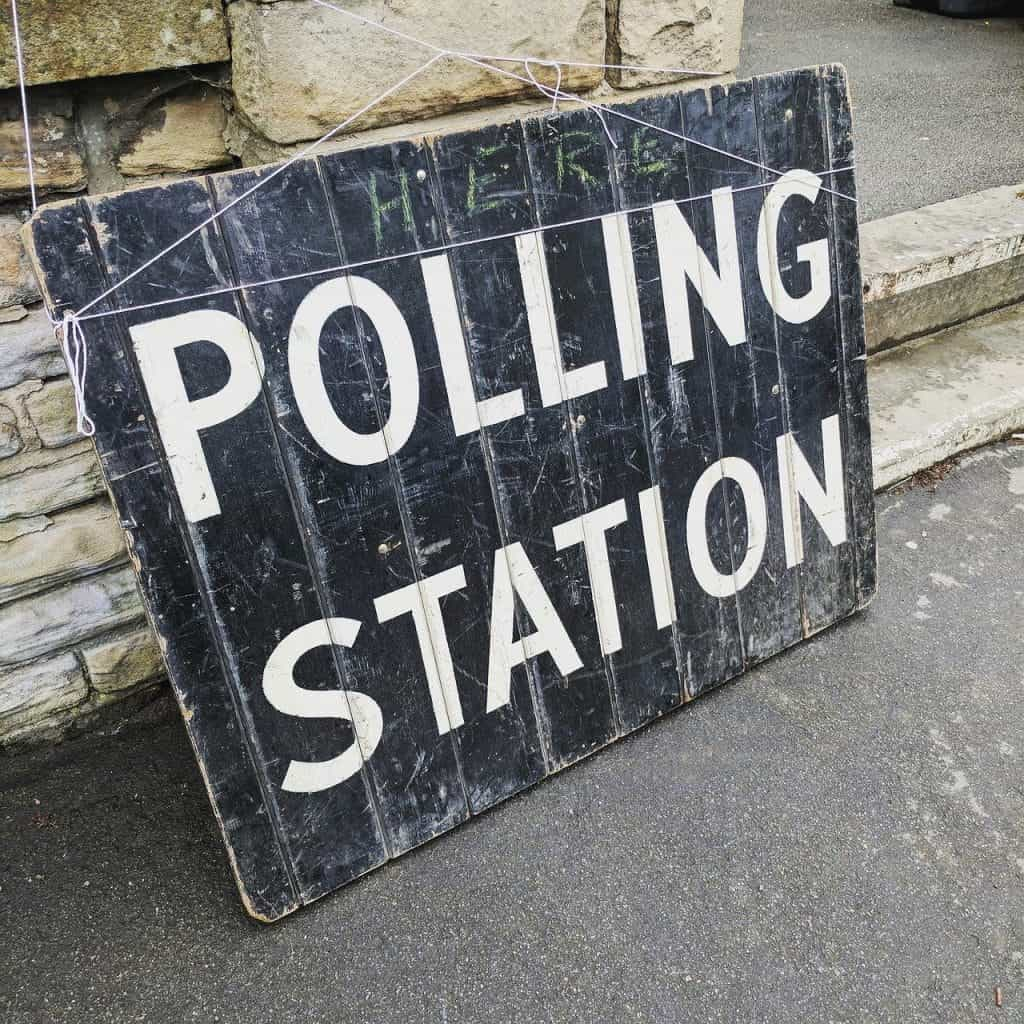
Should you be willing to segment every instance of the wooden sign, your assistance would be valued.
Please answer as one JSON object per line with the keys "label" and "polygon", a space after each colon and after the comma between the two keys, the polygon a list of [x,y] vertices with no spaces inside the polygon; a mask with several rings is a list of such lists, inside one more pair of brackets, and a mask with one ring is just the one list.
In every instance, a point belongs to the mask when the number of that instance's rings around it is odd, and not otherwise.
{"label": "wooden sign", "polygon": [[[87,403],[105,473],[246,905],[252,915],[273,920],[473,816],[865,605],[875,589],[873,508],[850,114],[842,69],[829,66],[625,104],[603,118],[588,108],[459,134],[301,160],[237,203],[270,169],[246,170],[45,208],[28,229],[52,311],[80,310],[113,284],[125,282],[81,320],[88,351]],[[133,271],[220,209],[223,214],[139,274]]]}

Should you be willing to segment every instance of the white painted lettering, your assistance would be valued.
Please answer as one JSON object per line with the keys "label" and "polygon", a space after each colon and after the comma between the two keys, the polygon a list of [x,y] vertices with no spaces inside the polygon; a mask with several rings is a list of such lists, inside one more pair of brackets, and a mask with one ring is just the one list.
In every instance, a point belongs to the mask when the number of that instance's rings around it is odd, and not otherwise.
{"label": "white painted lettering", "polygon": [[352,647],[360,628],[360,622],[347,618],[332,618],[311,622],[293,631],[280,642],[266,663],[262,681],[264,695],[273,708],[282,714],[309,719],[341,719],[351,722],[357,740],[336,757],[320,762],[293,760],[289,763],[282,785],[283,791],[299,793],[318,792],[340,784],[353,776],[361,769],[364,759],[371,757],[383,734],[383,718],[379,705],[367,695],[351,690],[316,690],[299,687],[294,681],[294,669],[301,657],[317,647],[332,645]]}
{"label": "white painted lettering", "polygon": [[377,598],[374,602],[379,621],[383,623],[405,614],[412,615],[439,735],[444,735],[453,728],[461,727],[464,722],[450,646],[440,604],[441,598],[466,587],[464,568],[459,565]]}
{"label": "white painted lettering", "polygon": [[601,218],[604,243],[608,269],[615,328],[619,347],[623,378],[629,380],[646,374],[647,368],[631,235],[627,214],[610,214]]}
{"label": "white painted lettering", "polygon": [[[576,649],[521,544],[515,543],[495,551],[487,696],[487,712],[494,711],[510,702],[511,669],[525,663],[527,657],[536,657],[544,653],[550,653],[560,673],[567,677],[584,665]],[[520,598],[536,629],[532,634],[513,640],[516,594]]]}
{"label": "white painted lettering", "polygon": [[607,531],[626,522],[628,517],[625,501],[621,499],[553,527],[553,534],[556,550],[583,543],[593,595],[598,632],[603,654],[613,654],[622,648],[621,631],[607,544]]}
{"label": "white painted lettering", "polygon": [[813,204],[819,193],[821,182],[818,176],[809,171],[797,169],[786,172],[774,184],[765,198],[758,224],[757,249],[758,272],[765,296],[777,314],[790,323],[799,324],[812,320],[825,306],[831,297],[831,278],[828,239],[824,238],[798,245],[796,251],[797,261],[807,263],[811,274],[811,287],[805,295],[796,298],[787,291],[779,269],[779,223],[784,205],[791,197],[798,196]]}
{"label": "white painted lettering", "polygon": [[687,280],[692,284],[729,345],[736,346],[746,341],[741,276],[732,192],[728,187],[713,190],[712,199],[719,273],[715,271],[676,202],[666,201],[655,204],[653,210],[664,304],[672,364],[677,364],[694,358]]}
{"label": "white painted lettering", "polygon": [[[767,509],[763,487],[754,467],[748,461],[735,457],[726,457],[708,467],[698,480],[692,493],[687,513],[687,545],[692,568],[699,584],[710,595],[719,598],[729,597],[741,591],[753,578],[760,566],[764,553],[767,536]],[[731,573],[723,573],[715,566],[709,550],[707,530],[707,508],[710,497],[716,487],[723,484],[726,477],[738,483],[744,501],[748,539],[746,551],[740,565]]]}
{"label": "white painted lettering", "polygon": [[602,360],[569,371],[565,371],[558,337],[550,285],[541,231],[515,236],[530,335],[542,403],[545,408],[607,387],[606,367]]}
{"label": "white painted lettering", "polygon": [[518,389],[477,401],[448,256],[443,254],[421,259],[421,266],[440,356],[441,366],[449,398],[449,403],[456,434],[461,436],[478,430],[482,426],[495,425],[523,415],[525,411],[522,389]]}
{"label": "white painted lettering", "polygon": [[[419,378],[413,343],[404,317],[389,295],[371,280],[357,276],[343,276],[320,283],[300,302],[291,327],[288,352],[289,370],[297,403],[307,427],[319,445],[338,461],[350,465],[364,466],[383,461],[399,452],[411,434],[416,422],[419,400]],[[374,324],[383,351],[389,379],[390,413],[388,421],[381,430],[368,434],[357,433],[342,422],[335,410],[324,383],[320,358],[320,339],[325,325],[334,313],[351,306],[361,309]]]}
{"label": "white painted lettering", "polygon": [[[219,515],[221,510],[200,437],[199,431],[225,422],[248,408],[260,392],[264,369],[258,343],[241,320],[229,313],[216,310],[195,310],[129,328],[134,349],[185,516],[191,522],[197,522]],[[210,395],[189,401],[176,353],[177,349],[202,341],[212,343],[227,357],[230,375],[222,388]]]}
{"label": "white painted lettering", "polygon": [[676,608],[665,528],[664,514],[659,486],[654,486],[639,492],[642,528],[657,629],[662,629],[677,621]]}
{"label": "white painted lettering", "polygon": [[801,563],[804,557],[801,506],[802,498],[834,547],[847,540],[844,479],[839,419],[836,414],[822,421],[822,444],[824,460],[825,484],[823,489],[792,433],[780,436],[777,440],[785,549],[788,568]]}

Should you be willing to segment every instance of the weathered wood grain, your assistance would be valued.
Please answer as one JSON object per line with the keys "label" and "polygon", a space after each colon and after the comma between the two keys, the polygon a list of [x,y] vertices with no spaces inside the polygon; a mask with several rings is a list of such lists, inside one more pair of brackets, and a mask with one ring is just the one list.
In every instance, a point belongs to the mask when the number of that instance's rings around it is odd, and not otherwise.
{"label": "weathered wood grain", "polygon": [[[270,921],[452,827],[868,603],[876,587],[874,527],[850,112],[843,70],[830,66],[625,104],[619,117],[582,109],[456,135],[301,160],[281,171],[249,170],[44,208],[27,229],[51,310],[80,309],[115,282],[119,288],[82,323],[90,355],[86,396],[103,468],[248,910]],[[180,375],[186,409],[222,390],[234,365],[192,315],[208,311],[241,330],[235,358],[253,388],[246,401],[197,433],[209,481],[193,494],[150,368],[156,327],[174,352],[164,376]],[[291,692],[315,700],[282,708],[268,687],[267,661],[298,633],[321,638],[289,667]],[[823,186],[780,203],[778,239],[766,240],[765,200],[791,168]],[[826,422],[839,430],[841,515],[826,511]],[[216,220],[142,273],[133,270],[217,211]],[[824,298],[811,315],[792,313],[816,283]],[[284,784],[299,761],[309,769],[304,790]],[[343,779],[321,771],[348,751]]]}
{"label": "weathered wood grain", "polygon": [[[822,420],[839,413],[843,399],[841,368],[843,353],[836,304],[835,265],[830,266],[832,297],[817,315],[803,323],[792,323],[776,316],[782,387],[789,429],[818,479],[824,483]],[[781,173],[798,168],[819,172],[829,166],[819,75],[814,68],[761,77],[754,82],[759,132],[761,162]],[[803,507],[801,512],[803,557],[799,570],[804,636],[808,636],[851,611],[855,604],[853,555],[849,544],[834,546]],[[797,256],[798,247],[829,238],[832,220],[829,193],[820,190],[813,204],[800,196],[786,203],[780,218],[778,269],[786,290],[793,296],[804,296],[812,287],[808,263]]]}
{"label": "weathered wood grain", "polygon": [[[302,899],[265,766],[264,752],[247,719],[238,676],[226,669],[211,622],[209,597],[202,583],[172,483],[137,377],[126,327],[121,317],[89,321],[85,326],[91,372],[88,411],[97,428],[94,439],[110,492],[119,512],[149,615],[157,634],[185,723],[225,840],[243,899],[252,914],[270,921],[298,907]],[[46,212],[31,223],[31,242],[37,262],[47,270],[44,282],[48,304],[55,313],[80,308],[110,285],[102,271],[86,204],[76,201]],[[108,298],[100,309],[116,308]]]}
{"label": "weathered wood grain", "polygon": [[[510,703],[487,713],[489,619],[486,597],[492,592],[494,552],[502,543],[480,432],[456,433],[421,264],[415,257],[370,265],[357,271],[392,295],[410,327],[420,373],[420,416],[411,438],[392,459],[407,517],[405,538],[420,581],[462,569],[465,584],[441,600],[446,635],[437,646],[450,646],[459,704],[450,711],[460,723],[453,732],[459,747],[463,777],[471,809],[476,813],[538,781],[546,773],[536,716],[528,693],[518,687]],[[347,262],[359,262],[436,249],[443,241],[425,149],[420,145],[404,144],[323,158],[320,165]],[[378,345],[368,345],[368,356],[379,401],[386,401],[387,377]],[[445,342],[466,346],[460,333]],[[444,254],[434,257],[447,264]]]}
{"label": "weathered wood grain", "polygon": [[850,102],[845,73],[840,66],[826,65],[820,74],[829,149],[828,166],[833,172],[827,180],[836,194],[831,195],[834,274],[843,349],[840,364],[843,386],[848,521],[855,562],[857,607],[865,607],[874,596],[877,585],[876,539],[873,493],[862,279],[860,268],[858,227],[856,198],[855,159]]}
{"label": "weathered wood grain", "polygon": [[[564,767],[611,740],[616,732],[613,705],[600,648],[584,553],[577,545],[557,552],[552,527],[584,513],[565,404],[558,392],[544,403],[536,367],[519,263],[519,239],[507,238],[453,250],[452,255],[478,398],[521,390],[525,414],[483,429],[506,544],[520,543],[573,642],[580,665],[567,676],[547,654],[531,664],[552,767]],[[517,124],[437,139],[432,145],[448,239],[461,242],[537,227],[537,219],[521,125]],[[531,636],[537,628],[520,604],[518,625],[521,636]]]}
{"label": "weathered wood grain", "polygon": [[[280,785],[292,759],[317,760],[342,749],[354,740],[346,723],[335,720],[329,736],[312,721],[276,713],[267,702],[261,684],[266,662],[281,638],[304,624],[327,617],[306,551],[270,408],[263,395],[227,423],[207,428],[202,440],[222,513],[188,525],[197,574],[219,632],[220,653],[242,699],[242,710],[275,795],[276,809],[301,896],[308,901],[383,861],[385,852],[363,779],[359,776],[318,794],[297,794],[284,791]],[[163,248],[214,211],[203,181],[190,181],[169,189],[144,190],[88,201],[99,253],[114,281],[135,269],[149,247]],[[120,289],[119,302],[134,306],[167,297],[197,295],[233,281],[219,232],[215,224]],[[186,387],[193,397],[213,393],[222,385],[227,371],[222,354],[211,345],[198,341],[177,350]],[[322,647],[310,652],[301,663],[296,677],[301,687],[345,689],[332,648]],[[174,305],[173,315],[200,309],[214,309],[237,315],[241,312],[233,295],[189,299]],[[152,311],[138,310],[122,316],[127,328],[154,320]]]}
{"label": "weathered wood grain", "polygon": [[[608,265],[605,235],[611,233],[628,254],[627,237],[614,217],[616,206],[608,139],[599,120],[586,109],[526,122],[524,127],[537,213],[541,226],[585,218],[601,218],[545,231],[544,245],[561,357],[568,374],[599,363],[609,386],[565,398],[566,433],[572,440],[582,507],[588,514],[610,509],[612,526],[603,530],[613,597],[613,621],[598,629],[612,684],[620,733],[629,732],[679,703],[680,675],[670,630],[658,629],[651,587],[643,572],[637,572],[637,554],[645,549],[638,494],[653,486],[639,376],[624,377],[621,344],[637,348],[643,340],[633,334],[638,324],[617,322],[611,274],[621,272],[614,284],[625,294],[630,288],[626,268]],[[619,317],[629,318],[632,295],[621,294]],[[589,566],[590,592],[603,583],[594,581],[602,567]]]}
{"label": "weathered wood grain", "polygon": [[[711,316],[704,316],[715,413],[722,450],[728,456],[742,458],[755,467],[763,486],[768,510],[768,534],[761,568],[739,594],[738,603],[741,636],[747,666],[800,639],[801,627],[797,573],[787,570],[780,516],[781,500],[775,439],[785,431],[774,313],[759,283],[756,261],[758,220],[767,189],[755,186],[770,185],[775,177],[756,165],[760,162],[752,82],[739,82],[729,86],[693,91],[681,96],[686,161],[691,187],[696,195],[706,195],[719,188],[732,188],[738,253],[743,284],[742,305],[747,343],[731,346]],[[750,542],[749,513],[734,482],[727,482],[727,527],[733,573],[742,566]],[[700,199],[688,207],[698,238],[716,270],[715,225],[711,199]]]}
{"label": "weathered wood grain", "polygon": [[[388,461],[361,467],[323,458],[299,408],[289,372],[289,334],[297,308],[318,286],[339,276],[332,273],[241,291],[241,299],[253,331],[261,341],[267,369],[268,397],[295,497],[297,518],[309,534],[309,557],[326,617],[344,616],[362,623],[353,648],[334,648],[348,688],[368,695],[382,707],[384,727],[379,752],[369,759],[368,766],[390,852],[398,854],[443,832],[465,817],[467,810],[451,735],[439,734],[427,698],[428,688],[411,615],[385,625],[378,622],[373,600],[381,591],[413,584],[415,579],[401,515],[397,480]],[[299,163],[244,202],[228,210],[221,220],[240,281],[255,281],[325,269],[345,262],[317,165],[312,161]],[[328,320],[318,341],[319,359],[333,410],[341,421],[366,434],[381,429],[380,412],[374,399],[361,322],[351,309],[344,309]],[[306,760],[324,760],[338,744],[335,722],[321,721],[306,725],[317,747]],[[211,180],[218,201],[225,204],[252,187],[255,171]],[[326,831],[338,831],[339,823],[325,821]]]}
{"label": "weathered wood grain", "polygon": [[[664,280],[658,254],[654,216],[649,211],[630,214],[646,356],[646,395],[650,445],[664,511],[668,556],[678,622],[678,640],[687,696],[691,697],[740,673],[744,662],[736,597],[720,598],[706,594],[693,572],[686,537],[687,514],[692,488],[702,473],[723,456],[714,411],[705,322],[697,292],[680,267],[674,267],[672,279]],[[631,116],[674,134],[666,134],[630,121],[610,119],[610,128],[618,143],[618,165],[621,201],[626,210],[676,200],[684,219],[693,217],[688,198],[694,194],[688,172],[678,97],[658,97],[625,107]],[[687,292],[694,358],[677,362],[673,360],[665,307],[665,289]],[[712,556],[723,572],[731,565],[726,526],[725,491],[720,485],[709,499],[707,526]]]}

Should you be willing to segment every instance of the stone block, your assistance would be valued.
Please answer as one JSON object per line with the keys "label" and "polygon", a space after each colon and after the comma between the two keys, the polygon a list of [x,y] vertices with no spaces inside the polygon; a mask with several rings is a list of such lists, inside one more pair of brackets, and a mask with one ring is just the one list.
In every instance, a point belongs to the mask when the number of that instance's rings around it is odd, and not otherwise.
{"label": "stone block", "polygon": [[64,582],[117,565],[127,559],[124,536],[113,508],[107,502],[94,502],[50,516],[43,515],[0,522],[0,605]]}
{"label": "stone block", "polygon": [[44,379],[66,375],[67,367],[54,333],[42,309],[30,312],[22,318],[9,323],[0,323],[0,390],[20,384],[29,379]]}
{"label": "stone block", "polygon": [[11,670],[0,670],[0,746],[31,731],[43,731],[48,726],[66,719],[68,711],[84,703],[88,696],[88,686],[82,669],[73,654],[65,654]]}
{"label": "stone block", "polygon": [[[299,0],[284,0],[271,4],[237,0],[228,7],[232,38],[233,85],[238,110],[254,128],[276,144],[319,137],[424,63],[431,55],[430,51],[353,21],[334,11]],[[497,0],[404,0],[398,4],[381,0],[353,0],[352,9],[361,15],[444,46],[485,53],[561,57],[600,64],[605,58],[605,12],[603,0],[521,0],[512,17],[506,4]],[[417,77],[353,124],[353,130],[413,120],[481,102],[536,93],[535,87],[451,58]],[[599,84],[604,76],[599,68],[565,68],[562,87],[576,92]],[[554,84],[553,73],[536,68],[537,77]]]}
{"label": "stone block", "polygon": [[86,578],[65,586],[0,606],[0,666],[12,665],[38,658],[50,652],[71,646],[110,630],[141,621],[144,613],[132,569],[120,568]]}
{"label": "stone block", "polygon": [[861,224],[860,239],[868,351],[876,351],[1024,300],[1024,182],[978,192]]}
{"label": "stone block", "polygon": [[[230,57],[225,22],[220,0],[165,0],[140,3],[136,0],[19,0],[19,15],[28,84],[48,83],[223,61]],[[9,4],[0,8],[0,89],[18,84]]]}
{"label": "stone block", "polygon": [[18,420],[16,412],[4,406],[0,406],[0,459],[15,455],[24,448],[25,443],[21,436]]}
{"label": "stone block", "polygon": [[150,681],[164,673],[164,663],[158,642],[149,627],[113,637],[84,648],[81,653],[87,668],[92,687],[101,694],[118,693]]}
{"label": "stone block", "polygon": [[36,302],[40,299],[40,294],[19,234],[22,224],[21,220],[14,215],[4,214],[0,216],[0,308]]}
{"label": "stone block", "polygon": [[117,191],[143,182],[147,183],[224,166],[233,162],[223,138],[228,114],[221,96],[228,89],[227,75],[218,72],[204,73],[204,81],[197,81],[194,72],[168,71],[84,83],[78,91],[76,113],[89,171],[91,193]]}
{"label": "stone block", "polygon": [[[610,0],[611,51],[613,63],[689,69],[720,74],[734,71],[738,64],[743,14],[743,0]],[[623,70],[609,72],[609,81],[614,85],[630,89],[675,80],[687,76]]]}
{"label": "stone block", "polygon": [[[104,485],[98,460],[91,442],[84,440],[63,448],[28,451],[0,461],[0,522],[14,518],[44,514],[76,505],[104,493]],[[9,467],[12,472],[4,475]]]}
{"label": "stone block", "polygon": [[[958,454],[1024,431],[1024,359],[1021,352],[1021,339],[1024,335],[1024,307],[1012,305],[935,334],[907,342],[871,356],[868,361],[874,487],[879,491]],[[1014,497],[1014,482],[1008,478],[1010,498],[1019,516],[1021,499]],[[986,527],[978,522],[978,533]]]}
{"label": "stone block", "polygon": [[34,392],[42,387],[42,381],[28,381],[0,392],[0,458],[12,456],[25,451],[40,448],[40,443],[28,418],[25,408],[25,400]]}
{"label": "stone block", "polygon": [[0,465],[0,479],[33,466],[32,454],[44,448],[64,447],[78,440],[73,388],[68,377],[48,382],[32,379],[0,391],[0,459],[17,455],[21,456],[17,464]]}
{"label": "stone block", "polygon": [[70,379],[65,377],[44,384],[25,398],[24,403],[25,413],[35,433],[43,447],[62,447],[78,439],[74,392]]}
{"label": "stone block", "polygon": [[164,96],[144,110],[133,124],[134,130],[122,137],[120,152],[116,159],[117,169],[125,176],[146,176],[171,173],[182,173],[219,167],[233,162],[224,141],[227,114],[219,91],[205,84],[197,84],[170,95]]}
{"label": "stone block", "polygon": [[[82,191],[87,185],[86,169],[73,118],[73,105],[69,96],[60,91],[44,90],[42,94],[30,98],[30,128],[37,195]],[[23,198],[29,195],[28,168],[20,103],[16,91],[0,95],[0,200]],[[4,44],[0,39],[0,54]]]}

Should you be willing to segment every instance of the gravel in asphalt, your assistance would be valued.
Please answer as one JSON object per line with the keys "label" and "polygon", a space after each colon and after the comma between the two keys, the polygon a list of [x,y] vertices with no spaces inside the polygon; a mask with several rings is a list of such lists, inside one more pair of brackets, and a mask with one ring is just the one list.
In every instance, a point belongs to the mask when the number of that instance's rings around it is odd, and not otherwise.
{"label": "gravel in asphalt", "polygon": [[879,498],[881,591],[869,609],[579,765],[275,926],[258,925],[243,915],[181,725],[174,719],[113,738],[89,738],[0,763],[0,1018],[6,1022],[280,1022],[366,1024],[409,1022],[768,1022],[772,1024],[1024,1021],[1024,445],[1002,443],[929,475],[929,481]]}

